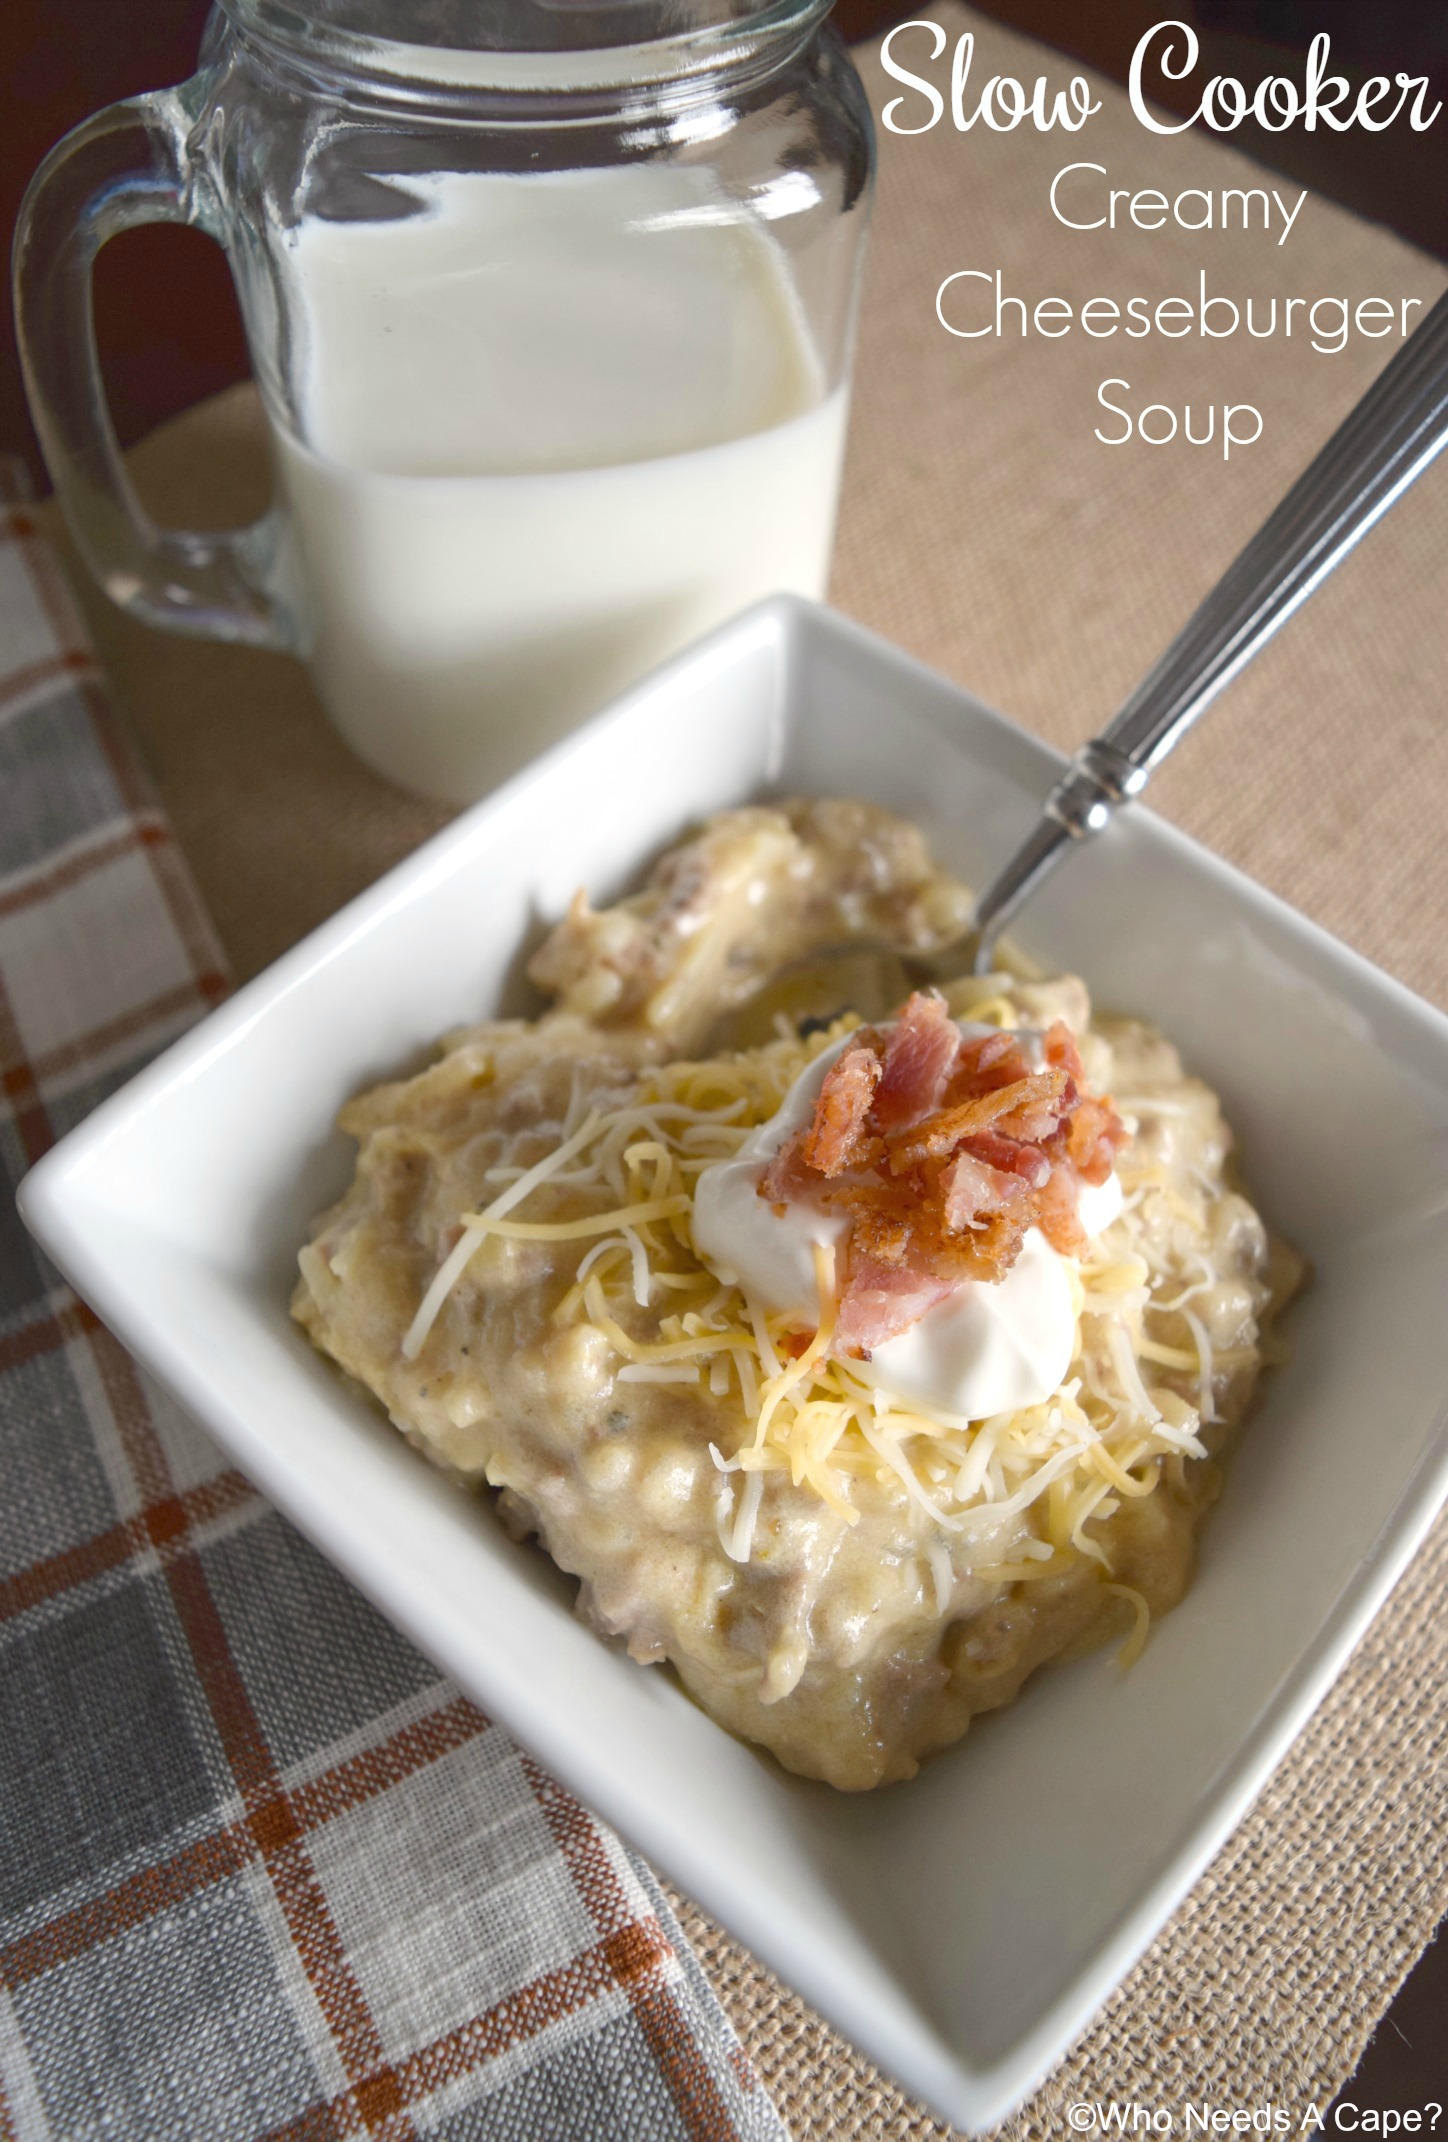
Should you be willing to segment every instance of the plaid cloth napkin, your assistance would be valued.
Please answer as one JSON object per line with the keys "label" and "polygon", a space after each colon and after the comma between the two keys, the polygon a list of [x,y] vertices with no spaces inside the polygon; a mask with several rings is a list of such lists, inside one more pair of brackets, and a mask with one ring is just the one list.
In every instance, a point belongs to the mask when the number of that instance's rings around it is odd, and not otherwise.
{"label": "plaid cloth napkin", "polygon": [[[649,1871],[367,1607],[141,1372],[29,1242],[6,1195],[0,1219],[0,2142],[36,2137],[236,2138],[443,2137],[487,2142],[766,2142],[786,2135]],[[221,957],[180,857],[115,725],[67,589],[0,464],[0,1139],[11,1186],[46,1146],[226,991]]]}

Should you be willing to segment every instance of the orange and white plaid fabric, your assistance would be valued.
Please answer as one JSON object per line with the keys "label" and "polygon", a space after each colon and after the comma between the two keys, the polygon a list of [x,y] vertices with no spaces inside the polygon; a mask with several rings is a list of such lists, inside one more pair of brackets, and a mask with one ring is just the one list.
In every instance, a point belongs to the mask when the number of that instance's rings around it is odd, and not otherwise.
{"label": "orange and white plaid fabric", "polygon": [[10,1191],[0,1203],[0,2136],[251,2142],[261,2137],[477,2138],[478,2142],[780,2142],[785,2134],[648,1869],[452,1687],[321,1560],[135,1365],[29,1241],[14,1212],[13,1183],[55,1138],[226,991],[222,959],[181,859],[111,713],[69,593],[3,467],[0,471],[0,1132]]}

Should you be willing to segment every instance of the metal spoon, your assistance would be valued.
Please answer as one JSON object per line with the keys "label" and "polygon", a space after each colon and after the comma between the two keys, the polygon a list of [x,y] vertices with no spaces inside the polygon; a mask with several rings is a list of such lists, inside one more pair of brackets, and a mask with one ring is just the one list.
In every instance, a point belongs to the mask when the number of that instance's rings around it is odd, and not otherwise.
{"label": "metal spoon", "polygon": [[1378,377],[1106,728],[1078,750],[1029,835],[976,901],[970,930],[927,956],[860,939],[813,954],[771,985],[798,1003],[802,983],[812,1011],[854,1007],[878,1015],[847,992],[859,988],[863,960],[886,962],[876,994],[888,993],[898,976],[908,988],[988,972],[999,933],[1066,854],[1105,828],[1117,806],[1140,796],[1154,771],[1220,693],[1448,443],[1448,298],[1445,294]]}

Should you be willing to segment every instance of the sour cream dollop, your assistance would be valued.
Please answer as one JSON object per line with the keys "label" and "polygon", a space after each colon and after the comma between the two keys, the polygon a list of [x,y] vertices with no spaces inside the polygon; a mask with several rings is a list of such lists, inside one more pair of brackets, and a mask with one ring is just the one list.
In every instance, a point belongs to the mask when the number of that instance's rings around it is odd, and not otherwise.
{"label": "sour cream dollop", "polygon": [[[1014,1264],[998,1283],[965,1282],[905,1331],[876,1348],[869,1362],[851,1363],[855,1374],[906,1402],[976,1420],[1043,1401],[1065,1378],[1074,1350],[1076,1321],[1069,1263],[1032,1227]],[[795,1081],[775,1115],[752,1132],[736,1156],[702,1171],[696,1186],[692,1224],[695,1249],[719,1277],[736,1282],[769,1312],[814,1317],[818,1308],[812,1246],[837,1245],[848,1227],[845,1216],[799,1201],[780,1210],[757,1194],[759,1179],[776,1152],[811,1120],[827,1071],[848,1042],[848,1035],[820,1055]],[[1101,1187],[1083,1187],[1078,1210],[1087,1236],[1098,1235],[1123,1209],[1122,1189],[1114,1172]],[[988,1030],[962,1023],[965,1035]]]}

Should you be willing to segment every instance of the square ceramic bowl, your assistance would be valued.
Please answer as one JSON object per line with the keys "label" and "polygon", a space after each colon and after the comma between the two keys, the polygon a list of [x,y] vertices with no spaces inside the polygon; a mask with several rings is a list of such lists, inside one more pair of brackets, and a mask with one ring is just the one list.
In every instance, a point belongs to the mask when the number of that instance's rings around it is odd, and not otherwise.
{"label": "square ceramic bowl", "polygon": [[1039,1676],[1017,1708],[980,1726],[910,1784],[855,1798],[792,1777],[720,1731],[667,1678],[606,1648],[571,1615],[571,1586],[428,1468],[312,1351],[286,1314],[298,1243],[350,1173],[350,1148],[327,1129],[347,1095],[410,1062],[435,1034],[508,1003],[520,955],[580,884],[607,900],[701,813],[773,792],[857,793],[919,820],[947,864],[979,883],[1018,838],[1060,768],[1055,755],[941,680],[827,611],[779,598],[745,615],[646,683],[441,835],[242,991],[70,1135],[28,1178],[26,1220],[82,1294],[251,1477],[414,1641],[562,1778],[900,2081],[961,2127],[998,2122],[1065,2051],[1245,1810],[1404,1566],[1448,1484],[1448,1020],[1146,812],[1131,813],[1055,878],[1031,909],[1021,939],[1044,962],[1084,973],[1099,1003],[1157,1020],[1225,1099],[1256,1200],[1316,1268],[1292,1325],[1293,1361],[1271,1379],[1205,1539],[1198,1582],[1127,1676],[1103,1656]]}

